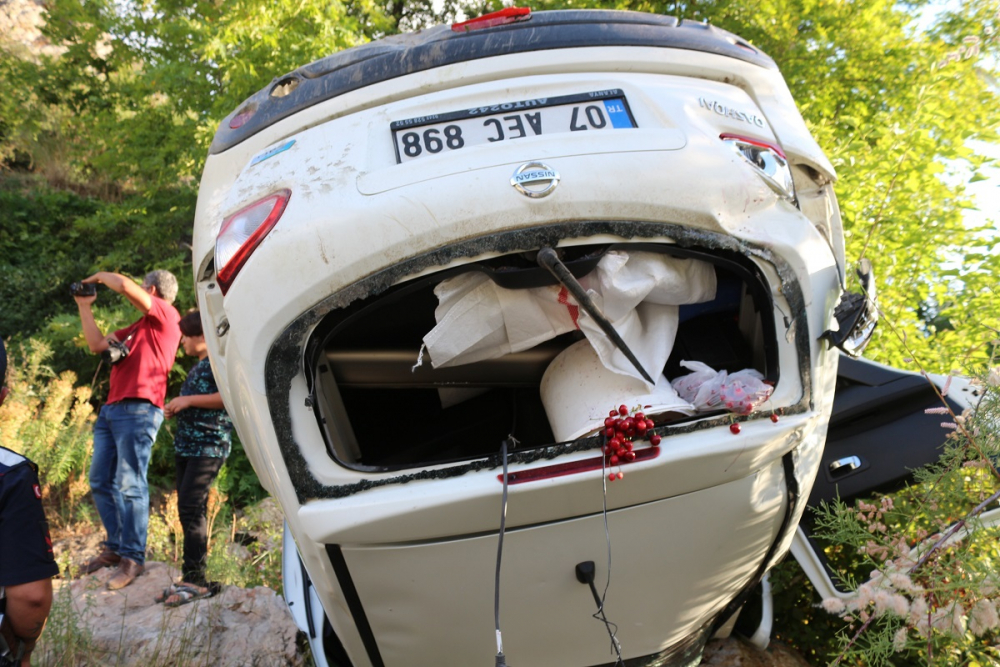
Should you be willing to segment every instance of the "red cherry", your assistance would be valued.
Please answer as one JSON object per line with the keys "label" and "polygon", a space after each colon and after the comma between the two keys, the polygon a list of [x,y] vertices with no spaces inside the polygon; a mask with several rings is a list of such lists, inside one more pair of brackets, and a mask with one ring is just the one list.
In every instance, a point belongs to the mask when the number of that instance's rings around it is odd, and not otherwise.
{"label": "red cherry", "polygon": [[634,447],[633,443],[629,442],[625,443],[624,447],[627,453],[632,451]]}
{"label": "red cherry", "polygon": [[617,449],[617,448],[622,446],[622,441],[617,437],[612,439],[608,442],[608,446],[613,450]]}
{"label": "red cherry", "polygon": [[614,417],[609,416],[605,419],[604,424],[607,427],[612,427],[616,421]]}
{"label": "red cherry", "polygon": [[655,425],[652,419],[647,419],[646,422],[647,429],[651,429],[655,427]]}
{"label": "red cherry", "polygon": [[628,437],[634,437],[637,433],[636,429],[633,425],[633,427],[628,427],[626,431],[625,432]]}
{"label": "red cherry", "polygon": [[639,421],[645,421],[645,414],[642,412],[637,412],[634,416],[635,419]]}
{"label": "red cherry", "polygon": [[610,473],[608,478],[610,482],[611,481],[615,481],[617,478],[618,477],[614,474],[616,473]]}
{"label": "red cherry", "polygon": [[770,420],[774,423],[776,423],[780,420],[777,414],[772,413],[770,416]]}
{"label": "red cherry", "polygon": [[628,451],[625,455],[625,460],[629,462],[633,462],[635,460],[636,456],[635,452],[633,451]]}
{"label": "red cherry", "polygon": [[729,429],[735,436],[741,432],[741,426],[739,422],[735,422],[729,425]]}
{"label": "red cherry", "polygon": [[626,405],[622,404],[623,405],[620,405],[618,409],[618,413],[622,416],[624,416],[628,414],[628,409]]}
{"label": "red cherry", "polygon": [[658,446],[661,440],[661,436],[657,434],[654,434],[650,436],[649,440],[652,446]]}
{"label": "red cherry", "polygon": [[617,454],[610,456],[610,461],[611,465],[618,465],[619,461],[619,456]]}
{"label": "red cherry", "polygon": [[614,428],[612,427],[607,427],[604,432],[605,436],[610,439],[614,437],[616,432]]}
{"label": "red cherry", "polygon": [[617,475],[617,479],[621,480],[624,476],[623,472],[618,472]]}
{"label": "red cherry", "polygon": [[647,426],[645,421],[640,421],[636,423],[634,428],[637,434],[641,436],[644,435],[647,430]]}

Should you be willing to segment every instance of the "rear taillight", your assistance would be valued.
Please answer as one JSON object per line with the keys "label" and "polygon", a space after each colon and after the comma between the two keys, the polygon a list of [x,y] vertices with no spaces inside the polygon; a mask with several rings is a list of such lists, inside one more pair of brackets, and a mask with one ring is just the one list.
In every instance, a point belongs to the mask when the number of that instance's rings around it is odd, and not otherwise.
{"label": "rear taillight", "polygon": [[[610,469],[602,456],[598,456],[566,463],[543,466],[537,468],[508,473],[506,481],[511,485],[544,480],[591,471]],[[634,450],[636,455],[633,462],[639,462],[658,458],[661,447],[653,446]],[[615,468],[619,469],[624,465],[630,464],[616,464]],[[497,478],[502,482],[504,477],[501,473]]]}
{"label": "rear taillight", "polygon": [[285,209],[291,194],[290,190],[285,189],[277,192],[242,209],[224,220],[216,241],[215,262],[218,283],[223,294],[227,292],[235,277],[254,251],[279,220]]}
{"label": "rear taillight", "polygon": [[502,10],[471,19],[463,22],[452,24],[451,29],[456,32],[465,32],[508,24],[524,20],[530,18],[531,8],[513,7],[509,7]]}
{"label": "rear taillight", "polygon": [[229,127],[232,129],[237,129],[243,126],[254,114],[256,110],[256,106],[252,104],[248,104],[239,110],[229,121]]}
{"label": "rear taillight", "polygon": [[725,142],[732,147],[735,152],[755,169],[759,176],[770,186],[772,190],[782,198],[791,203],[795,204],[795,192],[791,171],[784,152],[777,146],[758,139],[725,133],[719,136]]}

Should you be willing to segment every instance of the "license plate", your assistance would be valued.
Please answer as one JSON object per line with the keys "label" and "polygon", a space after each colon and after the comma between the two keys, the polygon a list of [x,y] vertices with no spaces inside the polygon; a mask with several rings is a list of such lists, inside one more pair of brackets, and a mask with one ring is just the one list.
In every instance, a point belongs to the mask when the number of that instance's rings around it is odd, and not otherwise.
{"label": "license plate", "polygon": [[623,90],[613,89],[573,95],[502,103],[392,122],[390,126],[393,136],[398,164],[427,156],[459,150],[467,147],[567,132],[594,131],[636,128]]}

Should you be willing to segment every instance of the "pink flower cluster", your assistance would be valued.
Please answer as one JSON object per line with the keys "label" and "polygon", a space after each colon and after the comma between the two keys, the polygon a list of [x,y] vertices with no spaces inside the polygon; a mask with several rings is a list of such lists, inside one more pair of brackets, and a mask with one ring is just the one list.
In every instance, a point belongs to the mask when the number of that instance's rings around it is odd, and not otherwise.
{"label": "pink flower cluster", "polygon": [[[903,620],[904,624],[893,636],[894,649],[901,652],[906,646],[911,632],[924,641],[935,632],[961,637],[968,632],[978,637],[1000,628],[1000,578],[960,588],[953,581],[943,585],[929,580],[915,580],[918,551],[912,550],[902,536],[891,537],[883,520],[885,514],[893,509],[893,499],[884,496],[878,503],[859,501],[854,511],[855,517],[873,536],[860,551],[882,563],[849,599],[827,598],[820,605],[827,613],[839,615],[847,622],[864,622],[881,617],[890,616]],[[938,546],[935,558],[960,545],[964,538],[958,532]],[[927,531],[920,531],[918,537],[922,540],[928,537]],[[929,540],[937,541],[941,535],[932,535]]]}

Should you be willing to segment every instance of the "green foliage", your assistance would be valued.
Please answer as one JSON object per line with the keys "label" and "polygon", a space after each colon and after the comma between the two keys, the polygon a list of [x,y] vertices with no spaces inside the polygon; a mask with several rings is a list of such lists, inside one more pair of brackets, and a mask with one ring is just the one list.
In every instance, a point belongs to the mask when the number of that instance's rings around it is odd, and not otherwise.
{"label": "green foliage", "polygon": [[71,588],[66,585],[55,591],[44,634],[31,657],[33,664],[46,666],[65,665],[105,664],[107,657],[96,645],[92,634],[83,621],[82,612],[90,610],[78,610],[74,607]]}
{"label": "green foliage", "polygon": [[48,503],[56,508],[61,522],[72,521],[82,513],[77,510],[78,500],[89,491],[85,473],[92,447],[93,410],[89,402],[90,390],[86,386],[74,387],[77,378],[70,370],[57,374],[47,365],[51,352],[41,341],[32,341],[29,345],[10,347],[7,384],[11,391],[0,412],[0,445],[23,454],[39,465],[40,477]]}
{"label": "green foliage", "polygon": [[51,352],[41,342],[34,341],[28,346],[11,350],[7,382],[11,392],[0,415],[0,445],[21,453],[31,459],[45,471],[44,481],[46,485],[62,484],[68,481],[71,475],[80,471],[89,452],[90,440],[90,425],[93,420],[93,412],[89,403],[89,390],[85,387],[73,388],[77,377],[67,370],[57,375],[46,364]]}
{"label": "green foliage", "polygon": [[276,77],[328,54],[394,30],[397,23],[420,24],[427,8],[422,5],[388,7],[390,15],[374,3],[362,1],[349,5],[311,0],[238,0],[232,3],[159,1],[135,4],[68,0],[49,5],[45,35],[53,43],[66,47],[62,55],[23,59],[0,70],[0,81],[20,86],[27,94],[20,110],[31,110],[30,117],[22,117],[13,110],[0,117],[8,132],[0,155],[28,154],[36,157],[35,164],[42,172],[68,174],[72,179],[112,183],[122,190],[143,193],[190,185],[199,177],[209,144],[220,121],[250,95]]}
{"label": "green foliage", "polygon": [[216,484],[218,489],[223,495],[227,496],[232,507],[239,509],[256,504],[268,497],[267,493],[261,485],[248,459],[237,434],[233,433],[233,446],[231,452],[219,474]]}
{"label": "green foliage", "polygon": [[[967,0],[939,13],[924,32],[915,25],[925,2],[792,0],[693,0],[622,0],[578,3],[574,0],[543,0],[531,4],[534,9],[595,7],[638,10],[709,22],[746,38],[776,60],[809,127],[839,172],[836,192],[841,204],[850,261],[868,257],[874,264],[883,315],[893,325],[879,328],[867,356],[897,366],[913,356],[938,373],[982,363],[989,357],[979,334],[985,327],[1000,328],[1000,301],[996,276],[1000,274],[1000,254],[991,251],[997,237],[994,228],[971,228],[962,217],[970,204],[954,175],[979,170],[989,163],[975,142],[996,145],[998,140],[1000,89],[995,84],[997,57],[1000,52],[1000,13],[994,0]],[[468,3],[471,13],[499,8],[498,1]]]}
{"label": "green foliage", "polygon": [[[111,270],[140,278],[152,269],[165,268],[177,274],[181,286],[178,307],[193,306],[191,275],[186,248],[190,239],[194,197],[191,191],[162,190],[147,197],[130,196],[118,202],[105,202],[28,180],[22,183],[25,187],[0,187],[0,206],[5,213],[4,223],[0,228],[0,304],[0,332],[27,337],[57,323],[62,315],[76,315],[76,305],[69,293],[69,284],[100,270]],[[123,301],[118,295],[102,291],[98,304],[117,304]],[[136,318],[135,308],[131,308],[131,321]],[[82,371],[75,364],[67,367]]]}
{"label": "green foliage", "polygon": [[817,607],[819,596],[794,558],[789,557],[769,572],[774,604],[774,639],[794,648],[812,665],[826,665],[829,656],[835,655],[840,644],[836,636],[845,626],[839,618],[830,616]]}
{"label": "green foliage", "polygon": [[282,560],[283,518],[274,501],[268,499],[245,509],[241,517],[234,513],[234,524],[230,526],[232,542],[225,539],[213,539],[207,559],[207,579],[248,588],[263,585],[282,593]]}
{"label": "green foliage", "polygon": [[1000,555],[996,512],[981,514],[1000,498],[1000,477],[994,467],[1000,447],[1000,370],[992,369],[980,383],[976,408],[958,416],[942,408],[943,426],[952,430],[939,463],[916,472],[916,484],[892,496],[850,506],[839,502],[819,509],[816,532],[832,545],[826,553],[854,591],[852,599],[824,601],[824,607],[844,620],[839,650],[840,662],[865,665],[1000,664],[997,642],[1000,637],[1000,577],[996,574]]}

